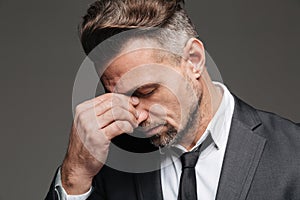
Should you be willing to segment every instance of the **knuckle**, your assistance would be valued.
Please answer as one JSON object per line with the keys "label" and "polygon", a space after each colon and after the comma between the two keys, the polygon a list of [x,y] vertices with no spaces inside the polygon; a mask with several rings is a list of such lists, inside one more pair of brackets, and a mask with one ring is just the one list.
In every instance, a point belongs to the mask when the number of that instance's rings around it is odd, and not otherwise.
{"label": "knuckle", "polygon": [[76,106],[75,109],[75,114],[80,114],[82,110],[82,105],[80,104]]}
{"label": "knuckle", "polygon": [[87,113],[83,112],[85,113],[82,113],[78,116],[77,123],[82,129],[85,132],[91,132],[94,128],[94,120],[90,120],[87,115]]}
{"label": "knuckle", "polygon": [[110,132],[106,130],[108,129],[103,129],[99,131],[101,132],[100,133],[104,135],[107,140],[111,140],[113,137],[110,133]]}
{"label": "knuckle", "polygon": [[111,108],[113,107],[113,103],[112,99],[108,99],[105,103],[105,107],[106,109]]}
{"label": "knuckle", "polygon": [[107,97],[107,94],[102,94],[104,95],[100,95],[94,98],[93,99],[94,102],[97,103],[95,102],[100,102],[104,101]]}
{"label": "knuckle", "polygon": [[117,106],[121,105],[123,101],[120,97],[121,96],[116,95],[113,95],[111,99],[112,106]]}
{"label": "knuckle", "polygon": [[81,113],[78,113],[77,117],[77,121],[80,121],[78,122],[83,123],[85,120],[85,115],[82,111]]}
{"label": "knuckle", "polygon": [[[85,125],[83,127],[85,132],[88,133],[89,133],[93,132],[93,125],[90,123],[85,123]],[[88,135],[90,134],[86,134]]]}

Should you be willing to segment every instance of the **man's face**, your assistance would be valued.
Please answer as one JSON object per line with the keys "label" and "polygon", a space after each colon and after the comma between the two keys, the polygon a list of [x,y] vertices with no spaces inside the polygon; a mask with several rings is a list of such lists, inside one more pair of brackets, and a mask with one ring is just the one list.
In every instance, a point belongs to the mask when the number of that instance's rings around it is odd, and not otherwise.
{"label": "man's face", "polygon": [[141,122],[133,134],[137,136],[139,131],[145,137],[149,137],[154,145],[162,147],[179,142],[187,133],[195,131],[193,126],[199,117],[198,110],[201,97],[201,89],[195,80],[191,77],[186,63],[179,59],[175,61],[174,56],[169,52],[155,48],[145,48],[145,44],[141,42],[135,42],[130,45],[120,55],[116,57],[106,70],[101,79],[108,91],[123,94],[129,96],[135,96],[139,98],[139,103],[136,107],[137,113],[146,113],[147,117]]}

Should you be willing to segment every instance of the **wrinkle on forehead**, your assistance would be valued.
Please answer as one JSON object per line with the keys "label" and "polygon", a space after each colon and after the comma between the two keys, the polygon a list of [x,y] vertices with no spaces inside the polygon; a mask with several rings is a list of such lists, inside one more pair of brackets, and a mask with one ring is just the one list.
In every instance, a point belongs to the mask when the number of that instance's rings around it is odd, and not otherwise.
{"label": "wrinkle on forehead", "polygon": [[[122,76],[118,81],[115,86],[116,90],[120,93],[128,93],[128,92],[141,87],[148,84],[158,84],[166,87],[174,91],[178,90],[181,86],[186,85],[185,77],[180,73],[173,68],[165,65],[159,64],[146,64],[134,68],[129,71]],[[179,84],[184,82],[185,84]]]}
{"label": "wrinkle on forehead", "polygon": [[[131,40],[132,42],[128,42],[126,46],[122,51],[109,65],[104,73],[103,78],[101,78],[106,86],[111,92],[116,91],[121,92],[127,90],[132,86],[137,87],[141,86],[141,79],[146,83],[156,83],[155,78],[159,78],[158,75],[164,72],[155,67],[155,74],[151,69],[154,65],[161,64],[166,66],[173,67],[179,63],[173,61],[175,60],[170,58],[171,53],[164,49],[159,47],[155,42],[145,39],[147,40]],[[145,71],[135,70],[133,69],[143,66]],[[124,77],[122,76],[130,72],[131,76]],[[135,80],[137,83],[134,84]],[[122,81],[118,80],[122,79]]]}

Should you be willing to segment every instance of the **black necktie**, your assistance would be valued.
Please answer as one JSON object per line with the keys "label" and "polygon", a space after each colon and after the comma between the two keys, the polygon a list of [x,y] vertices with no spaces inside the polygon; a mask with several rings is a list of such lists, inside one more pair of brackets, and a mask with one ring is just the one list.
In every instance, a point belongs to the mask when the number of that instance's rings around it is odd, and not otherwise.
{"label": "black necktie", "polygon": [[180,180],[179,191],[178,200],[197,200],[196,182],[195,167],[196,164],[199,157],[199,151],[194,151],[196,152],[187,152],[181,155],[180,160],[181,158],[182,168],[182,172]]}
{"label": "black necktie", "polygon": [[178,196],[178,200],[197,200],[197,194],[196,179],[195,168],[200,152],[208,146],[212,141],[211,135],[209,134],[202,144],[199,147],[196,151],[189,152],[183,153],[180,157],[182,165],[182,173],[180,179],[179,191]]}

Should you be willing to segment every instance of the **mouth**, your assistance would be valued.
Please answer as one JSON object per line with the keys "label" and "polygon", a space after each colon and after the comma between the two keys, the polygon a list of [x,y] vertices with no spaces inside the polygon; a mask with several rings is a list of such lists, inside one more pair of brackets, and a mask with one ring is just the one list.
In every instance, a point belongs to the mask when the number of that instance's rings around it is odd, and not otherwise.
{"label": "mouth", "polygon": [[151,137],[155,135],[160,134],[162,129],[163,129],[164,125],[162,124],[158,124],[160,125],[156,125],[151,127],[144,127],[146,128],[141,127],[137,128],[139,130],[137,131],[144,135],[144,137]]}
{"label": "mouth", "polygon": [[151,128],[148,130],[144,132],[147,137],[150,137],[157,134],[160,134],[162,129],[164,126],[165,125],[158,125],[158,126]]}

